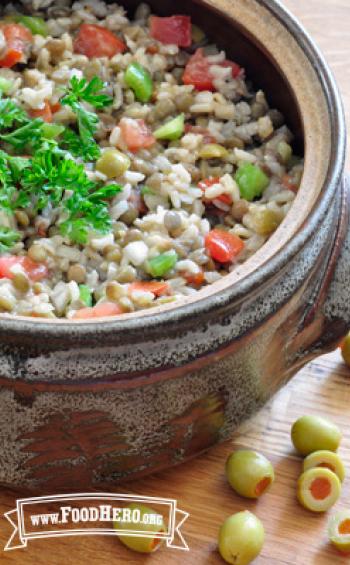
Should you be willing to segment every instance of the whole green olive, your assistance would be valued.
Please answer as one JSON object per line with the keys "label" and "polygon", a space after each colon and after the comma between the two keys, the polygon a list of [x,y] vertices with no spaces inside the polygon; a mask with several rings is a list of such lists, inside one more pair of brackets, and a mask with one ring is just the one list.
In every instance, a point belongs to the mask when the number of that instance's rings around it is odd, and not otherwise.
{"label": "whole green olive", "polygon": [[128,156],[121,152],[116,149],[108,149],[103,152],[101,156],[96,163],[96,170],[105,175],[109,179],[115,178],[120,176],[129,169],[130,165],[130,160]]}
{"label": "whole green olive", "polygon": [[319,416],[308,415],[300,417],[293,425],[291,432],[291,438],[295,448],[301,454],[305,456],[315,451],[323,450],[334,451],[338,450],[342,435],[338,427],[333,423],[327,419]]}
{"label": "whole green olive", "polygon": [[260,553],[264,544],[265,536],[264,528],[260,520],[252,513],[248,511],[242,511],[227,518],[221,527],[219,533],[219,537],[218,546],[220,554],[227,563],[235,565],[247,565],[257,557]]}
{"label": "whole green olive", "polygon": [[125,508],[121,510],[121,521],[113,521],[113,527],[117,530],[129,530],[138,531],[143,533],[147,533],[151,537],[139,536],[133,536],[117,534],[121,542],[129,548],[140,553],[151,553],[158,549],[164,540],[164,538],[155,537],[159,534],[164,534],[166,530],[163,517],[153,509],[138,503],[131,503]]}
{"label": "whole green olive", "polygon": [[248,450],[237,450],[228,457],[226,464],[226,475],[229,482],[232,487],[239,495],[250,498],[258,498],[264,493],[274,480],[274,470],[272,465],[268,459],[262,455],[254,451]]}

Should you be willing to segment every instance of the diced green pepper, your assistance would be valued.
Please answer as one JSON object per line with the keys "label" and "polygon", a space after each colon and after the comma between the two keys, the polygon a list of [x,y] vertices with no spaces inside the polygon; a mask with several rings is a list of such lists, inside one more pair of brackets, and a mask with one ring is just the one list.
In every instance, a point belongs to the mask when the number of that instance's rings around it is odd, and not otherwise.
{"label": "diced green pepper", "polygon": [[57,137],[63,133],[65,129],[64,126],[58,124],[44,123],[41,129],[43,134],[44,138],[49,140]]}
{"label": "diced green pepper", "polygon": [[149,101],[153,93],[153,81],[149,71],[137,62],[132,62],[134,63],[129,64],[126,70],[124,78],[127,86],[133,90],[136,97],[138,101],[145,103]]}
{"label": "diced green pepper", "polygon": [[156,139],[165,140],[176,140],[180,138],[184,132],[184,121],[185,117],[184,114],[180,114],[180,115],[173,119],[168,122],[156,130],[153,135]]}
{"label": "diced green pepper", "polygon": [[13,85],[13,81],[4,77],[0,77],[0,91],[5,94],[5,95],[9,93]]}
{"label": "diced green pepper", "polygon": [[253,201],[257,197],[261,196],[264,191],[267,187],[270,181],[268,176],[257,166],[251,163],[247,163],[241,166],[240,166],[235,175],[235,179],[239,187],[241,197],[248,201]]}
{"label": "diced green pepper", "polygon": [[155,278],[159,277],[163,277],[165,273],[166,273],[174,267],[178,259],[177,253],[173,252],[167,252],[157,256],[150,260],[149,260],[147,264],[149,273]]}
{"label": "diced green pepper", "polygon": [[88,307],[92,307],[92,295],[90,290],[88,286],[84,284],[80,284],[79,287],[80,296],[80,300]]}
{"label": "diced green pepper", "polygon": [[7,20],[22,24],[26,27],[35,35],[41,35],[45,37],[49,34],[48,33],[46,22],[42,18],[38,17],[28,16],[20,14],[14,14],[9,16],[8,16]]}

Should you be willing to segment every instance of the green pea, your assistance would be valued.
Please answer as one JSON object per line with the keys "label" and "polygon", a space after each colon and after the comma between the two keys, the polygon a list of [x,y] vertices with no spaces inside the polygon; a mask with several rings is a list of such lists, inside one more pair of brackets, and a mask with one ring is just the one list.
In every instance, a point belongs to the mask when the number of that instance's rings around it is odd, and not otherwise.
{"label": "green pea", "polygon": [[96,163],[96,170],[107,176],[108,180],[109,179],[115,178],[120,176],[129,169],[130,165],[130,160],[128,156],[121,152],[116,149],[107,149],[101,156]]}
{"label": "green pea", "polygon": [[274,472],[273,467],[266,457],[254,451],[246,450],[237,450],[230,455],[226,463],[226,475],[229,482],[232,487],[239,495],[250,498],[259,498],[274,481]]}
{"label": "green pea", "polygon": [[124,518],[127,512],[130,518],[123,521],[115,521],[112,526],[117,530],[131,530],[146,533],[151,537],[140,537],[117,534],[121,542],[129,548],[140,553],[151,553],[158,549],[164,540],[154,536],[166,533],[166,528],[162,516],[152,509],[144,505],[137,503],[131,503],[124,511]]}
{"label": "green pea", "polygon": [[291,432],[291,438],[295,448],[300,454],[305,456],[315,451],[324,450],[333,451],[337,451],[341,440],[342,434],[337,426],[327,419],[319,416],[306,415],[300,418],[293,424]]}
{"label": "green pea", "polygon": [[242,511],[227,518],[221,527],[219,533],[219,541],[218,546],[220,554],[227,563],[234,565],[247,565],[253,561],[261,552],[265,538],[264,528],[260,520],[252,513],[248,511]]}

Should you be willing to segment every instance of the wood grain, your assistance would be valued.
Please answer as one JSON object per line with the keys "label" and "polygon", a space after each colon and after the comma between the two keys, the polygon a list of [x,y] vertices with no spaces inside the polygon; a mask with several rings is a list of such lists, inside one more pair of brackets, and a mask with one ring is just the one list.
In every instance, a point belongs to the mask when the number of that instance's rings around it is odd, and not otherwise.
{"label": "wood grain", "polygon": [[[256,565],[335,565],[345,563],[346,559],[336,554],[327,543],[326,529],[328,516],[313,515],[299,507],[295,499],[295,484],[301,468],[301,462],[291,449],[289,434],[291,423],[302,413],[326,414],[339,424],[345,434],[340,453],[350,470],[350,415],[349,411],[350,391],[350,371],[341,363],[339,352],[317,359],[306,367],[252,420],[239,430],[234,439],[212,450],[207,454],[182,466],[115,490],[119,492],[176,498],[180,508],[191,513],[183,531],[190,547],[189,553],[163,548],[149,558],[132,554],[112,537],[63,538],[29,542],[28,548],[1,554],[1,563],[27,565],[41,564],[50,565],[75,565],[117,563],[158,565],[162,564],[207,565],[223,563],[216,550],[217,533],[221,523],[226,516],[245,508],[253,510],[264,521],[267,538],[262,554],[256,561]],[[350,125],[350,66],[348,62],[350,47],[350,0],[285,0],[285,4],[303,23],[323,51],[338,81],[345,105],[347,121]],[[277,479],[270,492],[257,503],[244,500],[235,495],[224,480],[224,464],[227,456],[237,445],[257,449],[269,456],[275,466]],[[16,493],[0,489],[0,546],[5,544],[12,530],[2,514],[15,506]],[[335,508],[347,508],[350,491],[350,476],[345,480],[342,499]]]}

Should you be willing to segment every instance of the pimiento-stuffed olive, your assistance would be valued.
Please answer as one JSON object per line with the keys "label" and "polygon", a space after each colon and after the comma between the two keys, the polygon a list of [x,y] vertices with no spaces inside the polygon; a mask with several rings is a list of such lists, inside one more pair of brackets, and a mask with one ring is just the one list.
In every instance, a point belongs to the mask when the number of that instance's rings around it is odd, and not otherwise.
{"label": "pimiento-stuffed olive", "polygon": [[155,536],[166,532],[165,524],[161,515],[151,508],[141,504],[135,503],[131,503],[124,511],[123,516],[125,520],[113,522],[113,527],[117,530],[131,530],[145,533],[151,537],[139,536],[141,537],[117,534],[121,542],[129,548],[140,553],[151,553],[158,549],[162,543],[163,539]]}
{"label": "pimiento-stuffed olive", "polygon": [[318,467],[328,468],[336,474],[341,482],[343,482],[345,475],[345,468],[343,463],[339,455],[331,451],[324,450],[320,450],[312,453],[305,458],[303,465],[303,470],[306,471],[311,468]]}
{"label": "pimiento-stuffed olive", "polygon": [[350,367],[350,331],[344,339],[340,347],[342,356],[346,364]]}
{"label": "pimiento-stuffed olive", "polygon": [[304,472],[299,478],[297,488],[297,496],[299,501],[305,508],[314,512],[324,512],[333,506],[340,496],[341,490],[341,484],[337,475],[327,468],[322,468],[314,467]]}
{"label": "pimiento-stuffed olive", "polygon": [[299,453],[305,456],[313,452],[321,450],[335,451],[338,449],[342,435],[338,427],[333,423],[327,419],[319,416],[307,415],[298,419],[292,426],[291,437],[294,446]]}
{"label": "pimiento-stuffed olive", "polygon": [[237,450],[230,455],[226,463],[226,475],[229,482],[232,487],[239,495],[251,498],[258,498],[264,493],[274,480],[274,472],[273,467],[266,457],[254,451],[248,450]]}
{"label": "pimiento-stuffed olive", "polygon": [[252,513],[248,511],[242,511],[227,518],[221,527],[219,533],[219,537],[218,546],[220,554],[227,563],[237,565],[247,565],[257,557],[260,553],[264,544],[265,534],[263,525],[259,519]]}
{"label": "pimiento-stuffed olive", "polygon": [[348,510],[337,512],[332,518],[329,523],[328,530],[328,534],[330,542],[343,554],[350,554],[350,511]]}

